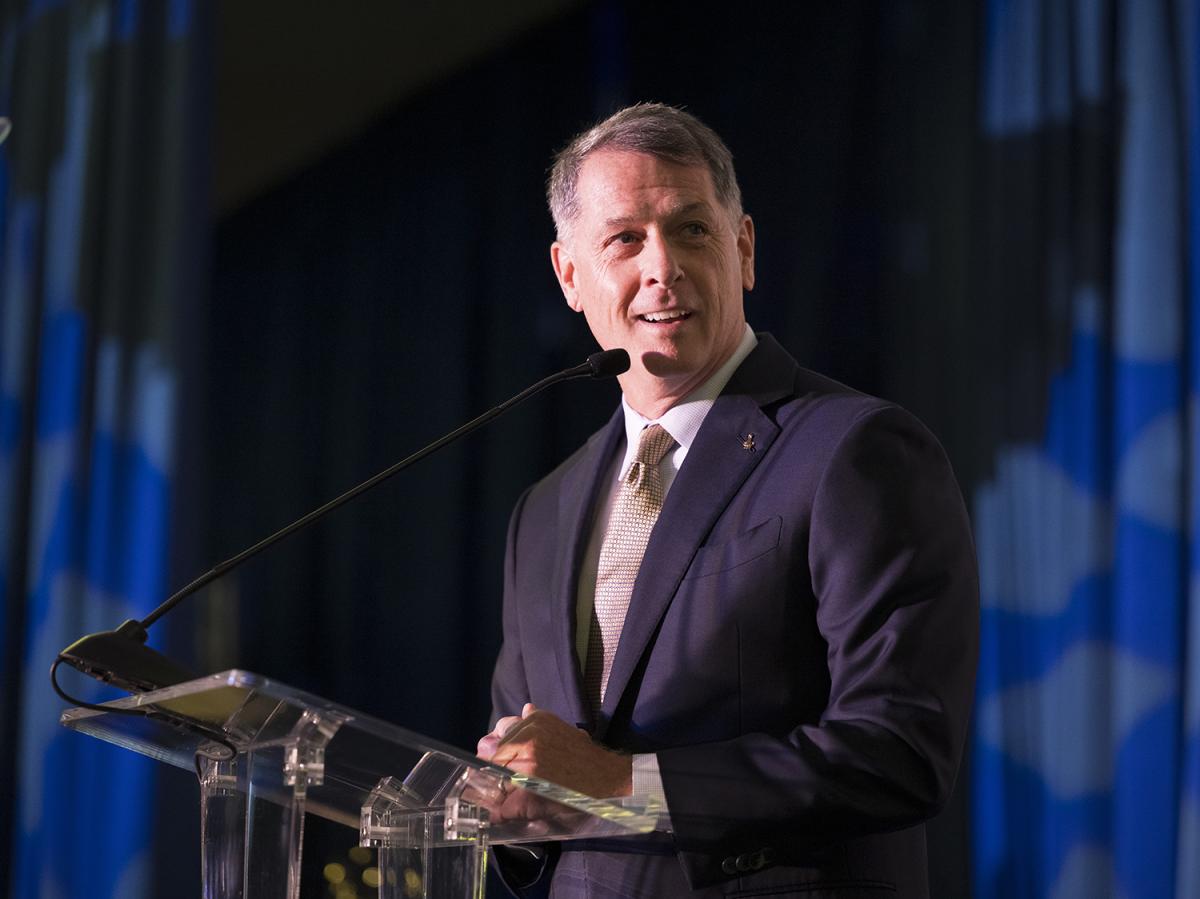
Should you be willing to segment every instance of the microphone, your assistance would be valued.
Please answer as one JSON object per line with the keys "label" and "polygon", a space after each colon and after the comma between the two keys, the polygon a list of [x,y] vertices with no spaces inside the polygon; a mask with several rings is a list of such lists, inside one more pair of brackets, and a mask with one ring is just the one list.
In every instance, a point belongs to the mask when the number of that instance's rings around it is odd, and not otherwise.
{"label": "microphone", "polygon": [[612,349],[590,355],[585,364],[589,366],[592,378],[602,378],[615,377],[626,372],[630,367],[630,358],[628,352],[623,349]]}
{"label": "microphone", "polygon": [[6,117],[0,116],[0,144],[2,144],[9,134],[11,130],[11,120]]}
{"label": "microphone", "polygon": [[434,452],[486,424],[526,399],[559,382],[587,377],[598,379],[614,377],[630,369],[630,357],[624,349],[612,349],[590,355],[584,363],[546,377],[513,397],[463,425],[214,567],[173,594],[141,621],[129,619],[114,630],[84,636],[60,652],[51,667],[51,683],[58,695],[68,702],[86,708],[95,708],[66,695],[56,682],[58,665],[65,663],[92,677],[133,693],[147,692],[193,679],[195,675],[146,645],[148,628],[185,598],[291,534],[305,527]]}

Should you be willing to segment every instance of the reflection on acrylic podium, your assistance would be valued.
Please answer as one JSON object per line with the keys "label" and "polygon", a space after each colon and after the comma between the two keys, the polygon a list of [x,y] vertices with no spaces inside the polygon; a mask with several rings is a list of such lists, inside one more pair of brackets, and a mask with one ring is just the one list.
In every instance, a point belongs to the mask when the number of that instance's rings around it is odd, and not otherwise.
{"label": "reflection on acrylic podium", "polygon": [[542,780],[492,766],[469,753],[248,672],[232,670],[105,704],[106,712],[71,708],[62,715],[63,725],[196,773],[200,784],[202,896],[211,899],[299,899],[305,814],[312,814],[358,829],[360,845],[377,848],[380,899],[451,899],[484,896],[487,855],[491,845],[641,834],[654,830],[659,809],[622,800],[597,800]]}

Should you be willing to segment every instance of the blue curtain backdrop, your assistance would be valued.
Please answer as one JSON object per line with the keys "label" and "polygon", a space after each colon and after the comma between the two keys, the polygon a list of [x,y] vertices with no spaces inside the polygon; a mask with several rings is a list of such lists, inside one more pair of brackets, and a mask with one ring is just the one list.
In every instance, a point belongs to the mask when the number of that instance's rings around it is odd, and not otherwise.
{"label": "blue curtain backdrop", "polygon": [[[57,651],[82,634],[110,628],[155,606],[166,590],[175,433],[179,407],[178,323],[196,288],[199,226],[208,204],[201,173],[206,150],[196,74],[205,61],[195,38],[198,11],[189,0],[88,2],[8,2],[0,6],[0,113],[13,119],[13,135],[0,151],[0,617],[1,720],[0,889],[21,897],[136,897],[150,894],[154,763],[59,727],[62,704],[49,688],[46,671]],[[103,694],[80,679],[71,682],[89,700]]]}
{"label": "blue curtain backdrop", "polygon": [[[985,607],[973,775],[974,878],[977,897],[1192,897],[1200,895],[1200,534],[1197,519],[1197,398],[1200,394],[1200,236],[1197,16],[1194,2],[990,0],[987,8],[980,107],[984,136],[978,281],[1001,309],[1022,309],[1032,294],[1040,309],[1038,342],[1017,324],[994,334],[1008,360],[1010,387],[1045,368],[1050,389],[1044,398],[1016,392],[1040,419],[1035,431],[997,448],[991,478],[977,489],[973,501]],[[998,403],[989,413],[1015,421],[1031,413]],[[1046,347],[1045,336],[1058,334],[1062,345]]]}

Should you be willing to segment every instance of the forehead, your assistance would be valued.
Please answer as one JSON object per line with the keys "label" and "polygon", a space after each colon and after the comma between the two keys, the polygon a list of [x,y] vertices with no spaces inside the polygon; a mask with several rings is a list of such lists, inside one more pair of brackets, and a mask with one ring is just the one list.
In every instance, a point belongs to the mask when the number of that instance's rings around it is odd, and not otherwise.
{"label": "forehead", "polygon": [[576,189],[581,215],[584,219],[603,220],[615,217],[661,214],[677,207],[705,204],[715,210],[719,207],[709,170],[703,165],[681,165],[641,152],[602,150],[589,155],[581,166]]}

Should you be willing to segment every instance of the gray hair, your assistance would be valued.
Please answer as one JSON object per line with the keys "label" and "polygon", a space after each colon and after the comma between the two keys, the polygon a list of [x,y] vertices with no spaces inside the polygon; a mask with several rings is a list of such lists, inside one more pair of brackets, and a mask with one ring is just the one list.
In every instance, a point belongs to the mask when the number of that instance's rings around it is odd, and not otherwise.
{"label": "gray hair", "polygon": [[588,156],[601,149],[644,153],[678,165],[707,166],[718,199],[736,221],[742,214],[741,195],[729,149],[717,134],[693,115],[681,109],[659,103],[640,103],[622,109],[578,135],[556,154],[547,183],[547,199],[558,237],[563,238],[580,214],[577,186],[580,169]]}

